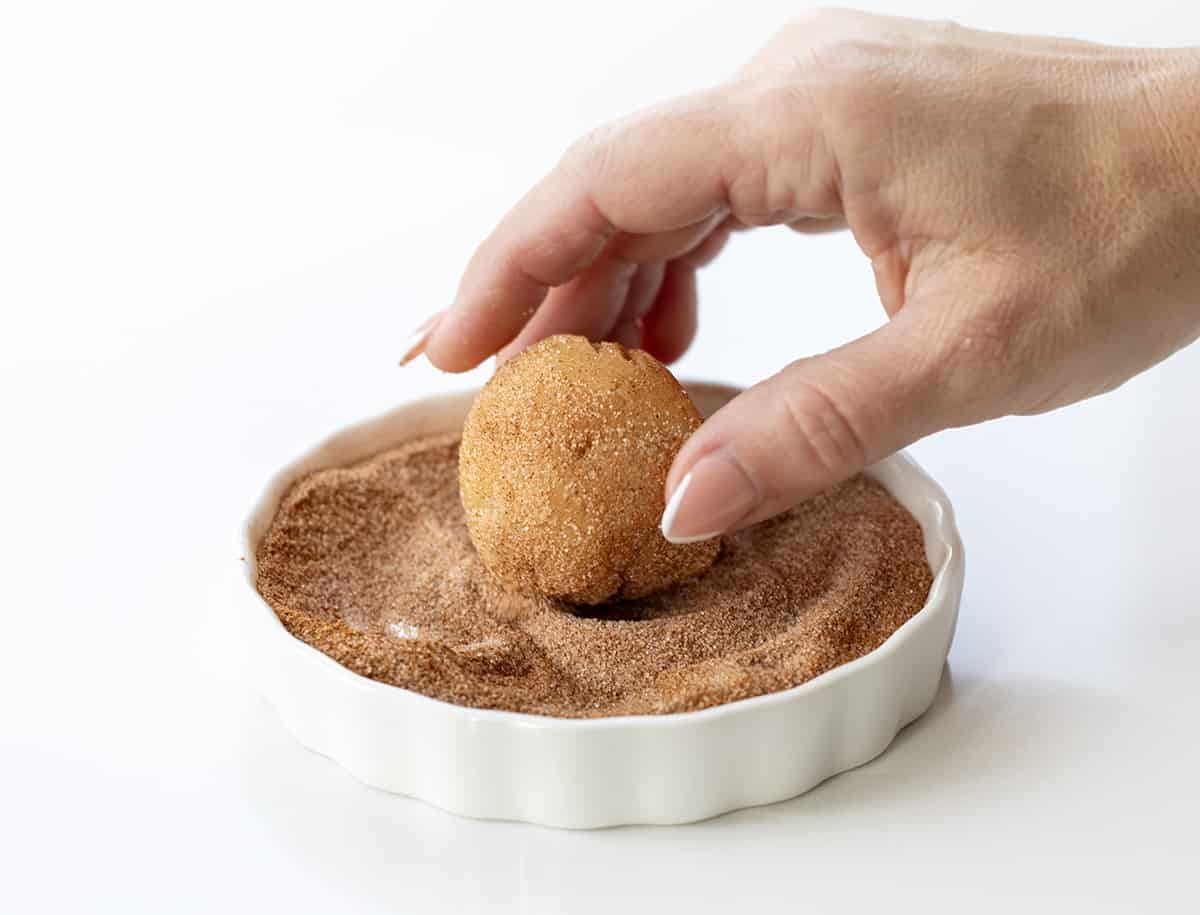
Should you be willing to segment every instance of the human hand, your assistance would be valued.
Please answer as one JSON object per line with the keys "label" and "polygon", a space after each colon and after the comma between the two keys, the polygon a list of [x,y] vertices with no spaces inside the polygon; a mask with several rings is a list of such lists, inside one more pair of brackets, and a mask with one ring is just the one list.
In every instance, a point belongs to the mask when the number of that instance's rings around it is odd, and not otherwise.
{"label": "human hand", "polygon": [[1200,56],[1193,50],[1120,49],[1064,40],[981,33],[954,26],[822,10],[786,26],[743,71],[726,84],[643,112],[588,135],[508,214],[469,262],[452,309],[426,327],[418,343],[440,369],[465,371],[497,351],[502,358],[552,333],[577,333],[643,347],[666,362],[683,354],[695,331],[695,274],[736,227],[787,224],[803,232],[847,225],[870,262],[888,322],[877,331],[822,356],[798,360],[736,398],[706,422],[680,450],[667,481],[664,532],[673,541],[702,539],[765,519],[932,432],[1008,414],[1042,412],[1112,389],[1200,335]]}

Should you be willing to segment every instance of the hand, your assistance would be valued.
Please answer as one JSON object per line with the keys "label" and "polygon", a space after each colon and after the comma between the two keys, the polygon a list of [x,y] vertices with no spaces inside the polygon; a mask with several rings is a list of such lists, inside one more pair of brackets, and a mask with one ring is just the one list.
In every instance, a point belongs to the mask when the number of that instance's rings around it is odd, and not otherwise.
{"label": "hand", "polygon": [[732,81],[597,130],[571,148],[557,167],[510,212],[470,260],[453,307],[425,333],[429,358],[443,370],[466,370],[497,351],[505,356],[551,333],[570,332],[642,346],[667,362],[683,353],[696,328],[696,269],[717,253],[733,227],[786,224],[803,231],[847,225],[871,264],[888,322],[874,332],[827,354],[793,363],[720,409],[680,450],[667,482],[664,534],[677,542],[730,531],[771,516],[929,433],[1002,415],[1046,411],[1111,389],[1200,335],[1200,58],[1195,51],[1119,49],[1070,41],[990,34],[939,24],[824,10],[790,24]]}

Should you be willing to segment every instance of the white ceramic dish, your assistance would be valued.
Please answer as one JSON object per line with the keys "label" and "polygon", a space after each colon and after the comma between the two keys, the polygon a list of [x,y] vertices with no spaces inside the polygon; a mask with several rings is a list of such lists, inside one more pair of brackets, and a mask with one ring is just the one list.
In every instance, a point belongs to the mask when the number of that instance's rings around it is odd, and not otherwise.
{"label": "white ceramic dish", "polygon": [[[375,787],[412,796],[461,815],[525,821],[558,827],[586,828],[639,823],[682,823],[797,796],[835,774],[865,763],[884,751],[901,727],[923,714],[933,700],[953,635],[964,576],[963,550],[946,493],[905,454],[889,458],[870,470],[920,522],[934,579],[926,605],[875,651],[792,689],[689,713],[576,720],[461,707],[359,676],[288,633],[255,589],[255,552],[290,484],[313,470],[354,463],[417,435],[460,430],[473,393],[424,399],[339,432],[277,474],[255,505],[244,528],[241,546],[245,557],[239,612],[255,685],[277,709],[285,725],[302,744],[337,761],[359,779]],[[734,393],[730,388],[696,384],[688,387],[702,412],[709,413]]]}

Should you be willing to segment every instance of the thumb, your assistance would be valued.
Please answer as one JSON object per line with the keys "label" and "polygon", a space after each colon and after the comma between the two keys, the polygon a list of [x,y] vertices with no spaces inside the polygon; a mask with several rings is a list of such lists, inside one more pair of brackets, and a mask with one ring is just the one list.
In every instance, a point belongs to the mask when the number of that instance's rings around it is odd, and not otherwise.
{"label": "thumb", "polygon": [[702,425],[677,454],[666,483],[667,502],[661,525],[665,538],[674,543],[694,542],[733,531],[775,515],[920,438],[952,423],[931,355],[903,313],[873,333],[827,354],[797,361],[729,402]]}

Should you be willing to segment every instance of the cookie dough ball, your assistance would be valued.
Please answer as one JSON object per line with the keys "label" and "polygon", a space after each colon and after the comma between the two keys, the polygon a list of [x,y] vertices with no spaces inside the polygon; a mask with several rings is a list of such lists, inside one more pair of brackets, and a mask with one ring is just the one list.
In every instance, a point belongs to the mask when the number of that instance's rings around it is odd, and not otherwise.
{"label": "cookie dough ball", "polygon": [[702,573],[719,552],[719,539],[675,546],[660,534],[664,482],[673,459],[683,442],[701,424],[701,417],[684,390],[666,368],[647,353],[611,343],[593,344],[583,337],[560,335],[541,341],[503,365],[483,389],[466,419],[460,451],[460,488],[469,533],[484,564],[508,587],[583,604],[643,596]]}

